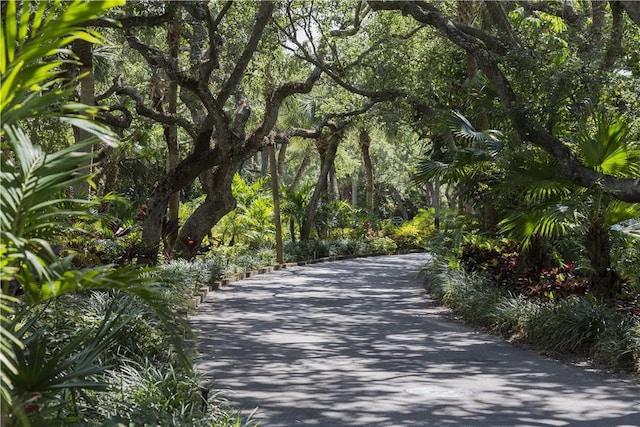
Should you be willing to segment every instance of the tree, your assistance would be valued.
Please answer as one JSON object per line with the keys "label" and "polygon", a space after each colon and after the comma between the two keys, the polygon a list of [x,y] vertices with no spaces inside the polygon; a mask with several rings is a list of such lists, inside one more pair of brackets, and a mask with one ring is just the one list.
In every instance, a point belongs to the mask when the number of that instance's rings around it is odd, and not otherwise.
{"label": "tree", "polygon": [[522,141],[535,145],[545,150],[565,167],[556,170],[558,177],[566,179],[580,186],[588,188],[597,183],[608,193],[621,200],[629,202],[640,202],[640,186],[637,179],[615,177],[589,168],[583,165],[563,142],[546,129],[528,107],[524,91],[516,92],[509,77],[501,70],[513,68],[504,60],[507,47],[518,47],[518,58],[535,52],[518,44],[518,40],[504,34],[497,37],[484,31],[458,24],[433,4],[426,2],[390,1],[368,1],[371,8],[378,11],[387,10],[396,10],[412,17],[417,21],[437,29],[440,35],[454,43],[474,57],[480,69],[485,75],[501,101],[502,107],[510,119],[514,129]]}
{"label": "tree", "polygon": [[307,208],[305,219],[301,226],[300,237],[301,240],[308,240],[314,223],[314,219],[318,204],[320,199],[327,189],[329,172],[333,166],[339,143],[343,137],[344,132],[344,128],[333,126],[329,126],[329,130],[324,134],[320,135],[316,142],[321,161],[321,167],[317,182]]}
{"label": "tree", "polygon": [[[195,210],[180,229],[177,242],[177,252],[188,258],[192,257],[196,248],[217,221],[234,208],[235,202],[231,193],[231,185],[234,175],[245,161],[263,148],[265,139],[274,126],[283,100],[296,93],[307,93],[320,76],[320,71],[299,66],[293,73],[304,78],[299,81],[289,81],[287,75],[278,76],[280,83],[262,88],[263,100],[249,99],[256,91],[246,90],[249,82],[244,78],[249,68],[260,71],[260,67],[254,57],[262,55],[261,44],[269,44],[274,36],[270,24],[275,8],[275,3],[231,3],[206,5],[198,3],[189,3],[180,8],[171,2],[165,5],[163,13],[151,16],[128,16],[120,19],[129,47],[140,54],[150,67],[160,67],[169,78],[180,86],[181,99],[191,114],[190,120],[179,115],[163,114],[145,104],[143,99],[132,86],[117,87],[116,93],[130,97],[135,102],[137,114],[163,124],[180,126],[191,138],[191,152],[155,186],[150,195],[143,227],[144,259],[154,263],[158,249],[170,195],[190,184],[199,177],[207,194],[201,206]],[[137,28],[167,22],[183,8],[188,15],[192,30],[188,39],[191,45],[190,68],[186,71],[159,48],[143,42],[135,33]],[[221,46],[222,31],[236,32],[238,36]],[[256,118],[252,119],[252,103],[261,103],[262,109]],[[110,25],[97,20],[93,25]]]}
{"label": "tree", "polygon": [[[107,1],[62,3],[24,2],[20,11],[11,0],[2,6],[3,29],[0,33],[0,114],[3,120],[0,136],[2,144],[0,155],[0,268],[0,329],[2,338],[0,357],[2,364],[0,391],[3,425],[43,425],[51,422],[66,423],[74,422],[66,414],[81,410],[84,390],[103,390],[109,386],[95,377],[107,369],[101,362],[102,353],[124,332],[124,326],[134,318],[119,310],[109,309],[92,334],[80,333],[70,337],[47,334],[36,324],[47,303],[67,295],[89,290],[126,292],[147,302],[166,325],[177,324],[161,295],[138,268],[115,268],[111,265],[80,269],[73,267],[73,255],[62,257],[53,243],[77,229],[77,220],[88,216],[87,207],[96,207],[97,201],[64,197],[67,188],[90,183],[92,177],[84,165],[95,156],[86,149],[99,141],[108,144],[115,143],[114,134],[91,118],[94,108],[69,102],[77,83],[63,78],[62,67],[69,44],[81,40],[91,43],[99,42],[98,35],[81,28],[85,22],[103,14],[119,2]],[[47,153],[30,139],[23,129],[25,120],[47,116],[87,131],[92,137],[58,151]]]}

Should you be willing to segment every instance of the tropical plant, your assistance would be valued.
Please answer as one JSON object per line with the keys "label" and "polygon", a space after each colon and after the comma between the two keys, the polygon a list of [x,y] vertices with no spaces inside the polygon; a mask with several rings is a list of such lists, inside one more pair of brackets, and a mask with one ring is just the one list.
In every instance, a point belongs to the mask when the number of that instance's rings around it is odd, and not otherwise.
{"label": "tropical plant", "polygon": [[285,188],[282,194],[282,212],[283,216],[288,217],[289,227],[289,233],[291,240],[295,242],[296,238],[296,231],[299,230],[302,225],[309,202],[310,195],[313,188],[313,184],[309,184],[299,189],[291,188]]}
{"label": "tropical plant", "polygon": [[[620,291],[621,277],[612,269],[611,252],[611,227],[634,236],[634,226],[618,226],[640,217],[640,204],[623,202],[604,192],[599,187],[580,188],[566,181],[555,178],[552,171],[559,165],[547,156],[535,157],[530,157],[528,162],[521,162],[509,171],[506,178],[512,189],[523,190],[523,205],[501,221],[503,231],[522,241],[525,247],[529,245],[533,237],[540,236],[547,237],[565,234],[571,231],[579,231],[583,238],[583,247],[590,264],[589,287],[597,297],[609,301]],[[629,125],[621,118],[615,118],[597,113],[593,118],[592,126],[583,126],[574,139],[572,148],[577,152],[584,165],[596,171],[624,178],[638,176],[640,166],[640,147],[631,135]]]}
{"label": "tropical plant", "polygon": [[[41,311],[48,302],[67,294],[90,290],[122,290],[145,300],[168,325],[177,324],[150,279],[143,276],[145,272],[132,267],[118,268],[106,266],[80,270],[73,268],[73,255],[61,257],[60,249],[53,244],[56,238],[74,230],[74,219],[86,217],[87,200],[64,197],[65,191],[79,183],[91,183],[91,177],[81,165],[93,155],[83,150],[98,139],[111,144],[116,139],[107,129],[88,118],[95,110],[66,101],[74,89],[74,82],[65,82],[60,70],[69,52],[66,48],[73,40],[98,41],[96,35],[80,25],[101,15],[122,1],[71,2],[22,2],[22,9],[17,11],[17,2],[9,1],[3,8],[3,30],[0,34],[0,74],[2,78],[0,113],[2,117],[0,165],[0,248],[2,292],[1,306],[3,343],[1,347],[3,365],[1,389],[3,425],[27,425],[31,422],[41,423],[64,412],[63,407],[78,407],[78,393],[85,389],[105,387],[93,377],[107,368],[100,364],[100,356],[119,335],[129,319],[121,310],[110,311],[93,331],[54,340],[36,326]],[[90,132],[95,137],[49,155],[33,143],[20,126],[24,119],[51,116]],[[189,363],[183,352],[183,363]]]}
{"label": "tropical plant", "polygon": [[[504,151],[499,132],[493,131],[478,132],[461,114],[454,114],[449,124],[454,134],[477,144],[463,150],[449,163],[438,162],[425,158],[417,165],[416,180],[423,181],[439,175],[444,180],[458,181],[479,174],[486,174],[483,170],[491,160],[494,169],[499,159],[503,186],[493,185],[506,199],[523,200],[516,208],[512,207],[500,224],[504,233],[520,241],[525,249],[534,243],[540,245],[539,240],[575,231],[577,227],[582,227],[583,247],[592,269],[589,279],[591,291],[601,299],[612,299],[619,290],[621,278],[612,270],[610,228],[614,225],[640,217],[640,204],[627,203],[616,199],[596,186],[587,188],[578,186],[566,180],[558,178],[556,172],[562,166],[553,158],[540,150]],[[595,171],[623,178],[639,176],[640,148],[632,136],[629,125],[622,119],[598,113],[592,116],[592,123],[583,125],[571,143],[571,147],[584,164]]]}
{"label": "tropical plant", "polygon": [[222,243],[231,246],[239,243],[249,245],[254,248],[262,246],[273,246],[274,241],[273,202],[265,188],[268,182],[268,177],[260,177],[252,183],[245,181],[237,172],[233,178],[232,191],[237,203],[235,209],[223,217],[219,223],[213,228],[213,236]]}
{"label": "tropical plant", "polygon": [[[482,131],[477,131],[467,118],[459,112],[453,111],[440,120],[435,126],[441,128],[432,138],[434,147],[417,161],[413,173],[413,182],[424,184],[434,179],[444,184],[455,184],[460,197],[475,206],[477,210],[494,211],[495,197],[490,197],[494,184],[499,183],[502,166],[500,160],[505,144],[504,137],[500,131],[490,129]],[[445,139],[458,140],[459,144],[451,143],[445,144]],[[487,223],[488,228],[494,224]]]}

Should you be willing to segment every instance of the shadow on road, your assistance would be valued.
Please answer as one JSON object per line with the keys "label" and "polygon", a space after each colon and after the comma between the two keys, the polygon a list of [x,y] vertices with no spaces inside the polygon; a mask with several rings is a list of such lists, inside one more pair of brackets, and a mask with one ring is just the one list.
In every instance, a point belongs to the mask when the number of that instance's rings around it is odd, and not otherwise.
{"label": "shadow on road", "polygon": [[403,256],[370,258],[313,265],[259,276],[240,282],[215,294],[191,321],[200,339],[198,369],[212,378],[214,387],[225,390],[228,398],[250,412],[257,407],[255,419],[267,426],[640,426],[640,386],[556,363],[529,351],[515,348],[439,315],[416,278],[416,273],[427,261],[427,254],[412,254]]}

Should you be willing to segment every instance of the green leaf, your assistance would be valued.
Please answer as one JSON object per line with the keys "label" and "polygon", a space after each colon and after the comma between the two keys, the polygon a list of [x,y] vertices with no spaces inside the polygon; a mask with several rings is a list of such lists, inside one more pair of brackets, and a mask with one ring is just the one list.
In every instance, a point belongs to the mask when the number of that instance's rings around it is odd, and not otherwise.
{"label": "green leaf", "polygon": [[11,0],[7,3],[4,26],[4,34],[5,36],[3,53],[6,53],[6,64],[10,63],[14,60],[15,52],[15,43],[17,27],[16,12],[16,4],[14,0]]}
{"label": "green leaf", "polygon": [[629,203],[618,200],[612,200],[606,207],[604,216],[605,224],[611,226],[625,222],[631,219],[636,219],[640,218],[640,203]]}

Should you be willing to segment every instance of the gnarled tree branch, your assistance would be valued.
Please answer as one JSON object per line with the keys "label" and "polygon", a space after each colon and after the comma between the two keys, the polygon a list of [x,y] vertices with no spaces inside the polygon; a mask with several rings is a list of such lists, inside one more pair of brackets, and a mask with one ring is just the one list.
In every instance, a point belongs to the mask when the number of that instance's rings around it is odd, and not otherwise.
{"label": "gnarled tree branch", "polygon": [[485,73],[499,97],[505,110],[509,115],[515,129],[521,139],[541,148],[550,154],[565,166],[556,171],[557,176],[568,180],[583,187],[600,186],[607,192],[621,200],[629,202],[640,202],[640,179],[624,179],[600,173],[586,167],[577,159],[573,156],[569,148],[548,132],[531,117],[527,115],[525,107],[520,103],[508,80],[499,68],[497,63],[490,53],[479,40],[462,31],[443,13],[433,5],[422,1],[417,2],[409,1],[378,1],[370,0],[369,3],[374,10],[397,10],[412,17],[418,21],[429,25],[439,30],[441,34],[476,58],[479,66]]}
{"label": "gnarled tree branch", "polygon": [[136,112],[141,116],[146,117],[159,123],[170,125],[177,125],[184,129],[194,140],[197,136],[197,133],[193,125],[183,118],[170,115],[170,114],[160,112],[145,105],[143,96],[132,87],[120,87],[116,89],[115,93],[119,95],[124,95],[132,99],[136,105]]}

